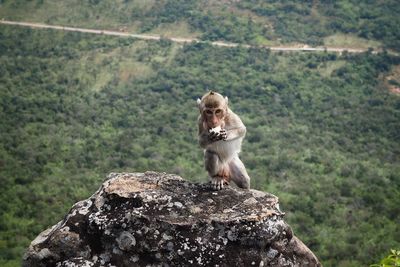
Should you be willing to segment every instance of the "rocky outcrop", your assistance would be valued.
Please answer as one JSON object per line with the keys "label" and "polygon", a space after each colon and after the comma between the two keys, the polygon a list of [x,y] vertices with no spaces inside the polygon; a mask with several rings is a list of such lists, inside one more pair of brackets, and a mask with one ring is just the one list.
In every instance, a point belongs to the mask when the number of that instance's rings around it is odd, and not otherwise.
{"label": "rocky outcrop", "polygon": [[98,191],[89,199],[76,203],[62,221],[40,234],[31,244],[24,257],[23,266],[140,266],[302,266],[321,266],[314,254],[294,235],[291,229],[283,220],[284,213],[279,210],[278,198],[273,195],[254,190],[242,190],[229,187],[220,191],[211,191],[207,185],[187,182],[178,176],[151,172],[143,173],[131,173],[111,174]]}

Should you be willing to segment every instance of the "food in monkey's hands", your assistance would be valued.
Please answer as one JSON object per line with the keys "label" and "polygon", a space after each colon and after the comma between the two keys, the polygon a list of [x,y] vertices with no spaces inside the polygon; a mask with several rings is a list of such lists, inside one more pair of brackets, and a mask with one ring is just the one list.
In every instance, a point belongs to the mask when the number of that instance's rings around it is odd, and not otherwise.
{"label": "food in monkey's hands", "polygon": [[212,133],[219,134],[221,130],[221,126],[217,126],[217,127],[209,129],[209,133]]}

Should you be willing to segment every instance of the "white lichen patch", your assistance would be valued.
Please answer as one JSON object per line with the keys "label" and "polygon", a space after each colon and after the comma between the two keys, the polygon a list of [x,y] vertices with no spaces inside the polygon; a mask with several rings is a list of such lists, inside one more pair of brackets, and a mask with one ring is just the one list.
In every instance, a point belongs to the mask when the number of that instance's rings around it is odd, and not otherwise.
{"label": "white lichen patch", "polygon": [[182,245],[184,250],[190,250],[189,244],[187,243],[183,243]]}
{"label": "white lichen patch", "polygon": [[266,254],[269,259],[271,259],[275,258],[278,254],[279,252],[277,250],[270,248],[267,252]]}
{"label": "white lichen patch", "polygon": [[172,240],[173,238],[173,237],[168,235],[165,233],[163,233],[162,238],[165,240]]}
{"label": "white lichen patch", "polygon": [[100,254],[99,258],[100,262],[100,264],[104,265],[110,261],[111,257],[111,255],[110,254],[106,252],[107,253],[104,253]]}
{"label": "white lichen patch", "polygon": [[129,232],[127,231],[123,231],[116,240],[118,244],[118,246],[121,250],[126,251],[130,250],[131,248],[132,247],[136,245],[136,240],[134,236]]}
{"label": "white lichen patch", "polygon": [[233,231],[229,230],[227,233],[227,238],[231,241],[236,241],[237,239],[237,233]]}
{"label": "white lichen patch", "polygon": [[174,206],[175,206],[180,209],[181,207],[182,209],[183,205],[181,202],[174,202]]}
{"label": "white lichen patch", "polygon": [[78,213],[82,215],[86,215],[89,211],[89,210],[93,203],[91,200],[88,200],[79,202],[78,203],[80,206],[78,210]]}
{"label": "white lichen patch", "polygon": [[130,257],[130,261],[135,263],[139,261],[139,256],[137,255],[132,256]]}

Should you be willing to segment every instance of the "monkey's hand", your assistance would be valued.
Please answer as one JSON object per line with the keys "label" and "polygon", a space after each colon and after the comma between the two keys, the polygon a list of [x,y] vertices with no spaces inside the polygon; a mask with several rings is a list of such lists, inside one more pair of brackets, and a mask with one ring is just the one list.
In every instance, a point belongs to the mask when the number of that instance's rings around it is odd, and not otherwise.
{"label": "monkey's hand", "polygon": [[208,136],[208,137],[211,142],[215,142],[220,140],[219,137],[219,133],[215,132],[210,132]]}
{"label": "monkey's hand", "polygon": [[221,130],[219,134],[219,135],[221,139],[220,140],[226,141],[227,139],[227,133],[225,129],[221,129]]}
{"label": "monkey's hand", "polygon": [[213,142],[223,140],[225,141],[227,138],[227,134],[225,129],[221,129],[221,127],[217,127],[209,130],[209,139]]}

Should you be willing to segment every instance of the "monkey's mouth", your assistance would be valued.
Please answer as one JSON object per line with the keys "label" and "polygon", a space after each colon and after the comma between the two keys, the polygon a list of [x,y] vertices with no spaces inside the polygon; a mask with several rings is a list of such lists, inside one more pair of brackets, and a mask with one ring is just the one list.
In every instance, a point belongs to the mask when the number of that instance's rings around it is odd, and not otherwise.
{"label": "monkey's mouth", "polygon": [[210,129],[219,128],[217,127],[222,128],[220,124],[216,123],[217,124],[209,124],[208,127]]}

